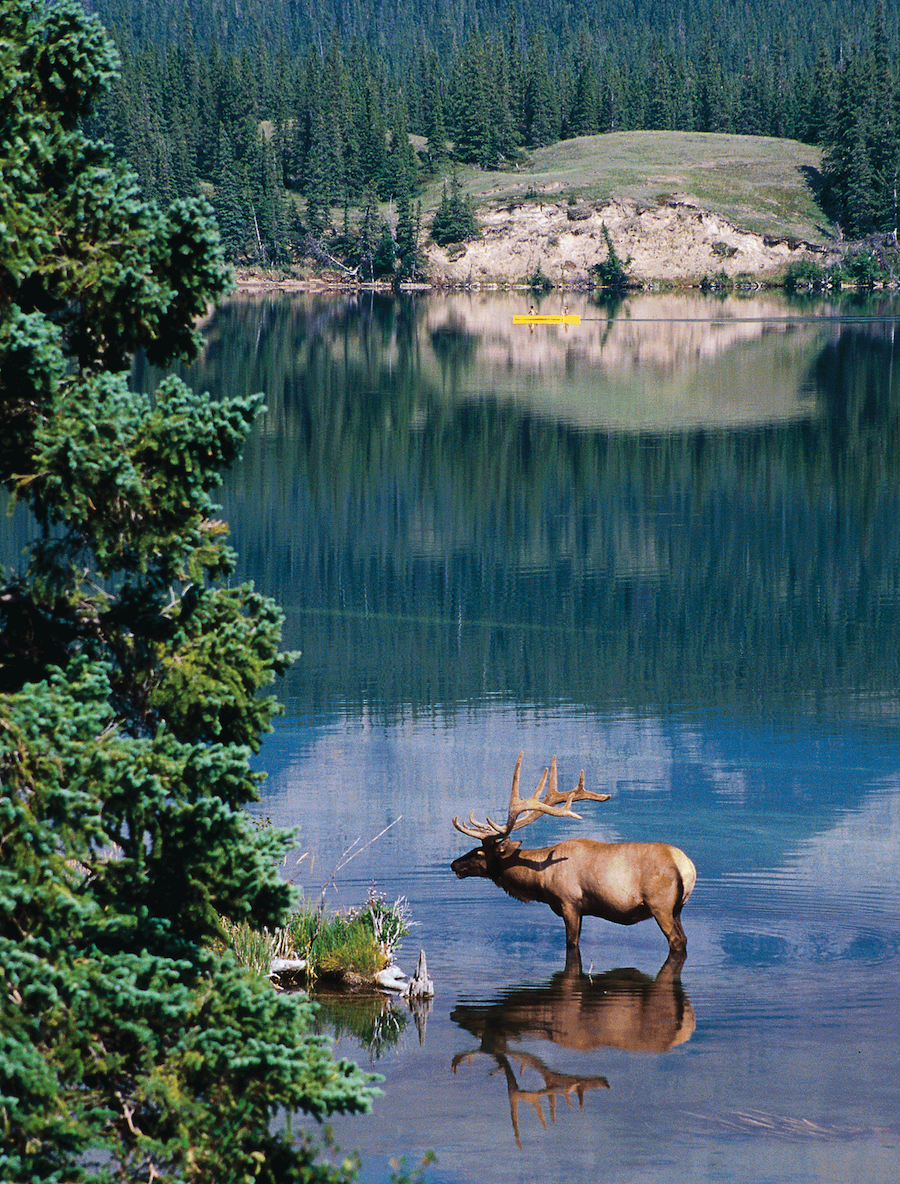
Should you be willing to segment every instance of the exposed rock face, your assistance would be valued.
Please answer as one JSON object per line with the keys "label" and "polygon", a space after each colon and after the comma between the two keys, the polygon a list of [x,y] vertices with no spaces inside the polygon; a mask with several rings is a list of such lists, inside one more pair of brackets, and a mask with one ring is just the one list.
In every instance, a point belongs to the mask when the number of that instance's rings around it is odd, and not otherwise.
{"label": "exposed rock face", "polygon": [[669,202],[651,208],[615,201],[596,206],[534,201],[478,211],[482,238],[443,249],[431,243],[428,249],[428,269],[431,280],[453,284],[497,282],[503,284],[527,282],[538,269],[557,286],[574,286],[588,282],[591,266],[607,258],[604,225],[623,264],[629,258],[628,277],[638,281],[696,282],[723,273],[730,278],[743,275],[759,280],[782,273],[791,261],[808,257],[823,262],[822,247],[742,231],[720,216],[673,197]]}

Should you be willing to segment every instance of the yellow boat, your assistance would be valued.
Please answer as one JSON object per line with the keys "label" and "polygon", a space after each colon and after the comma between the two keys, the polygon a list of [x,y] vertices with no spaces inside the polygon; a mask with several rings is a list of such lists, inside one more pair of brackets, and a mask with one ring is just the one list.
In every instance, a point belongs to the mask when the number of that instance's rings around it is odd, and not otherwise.
{"label": "yellow boat", "polygon": [[548,325],[553,324],[580,325],[580,314],[562,314],[558,315],[548,314],[513,314],[513,325]]}

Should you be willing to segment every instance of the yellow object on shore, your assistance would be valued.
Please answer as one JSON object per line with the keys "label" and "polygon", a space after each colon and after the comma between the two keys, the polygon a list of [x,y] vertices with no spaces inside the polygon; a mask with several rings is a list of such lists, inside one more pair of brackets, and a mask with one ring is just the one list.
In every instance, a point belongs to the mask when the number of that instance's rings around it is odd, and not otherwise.
{"label": "yellow object on shore", "polygon": [[513,314],[513,324],[526,324],[530,325],[541,324],[555,324],[580,325],[580,314],[562,314],[558,315],[546,314]]}

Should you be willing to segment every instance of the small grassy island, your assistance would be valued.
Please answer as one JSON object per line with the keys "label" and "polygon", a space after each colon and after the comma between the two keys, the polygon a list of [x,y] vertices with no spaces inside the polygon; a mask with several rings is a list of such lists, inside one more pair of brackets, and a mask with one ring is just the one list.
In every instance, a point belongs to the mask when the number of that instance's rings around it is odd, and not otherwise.
{"label": "small grassy island", "polygon": [[362,906],[343,913],[327,914],[323,902],[303,900],[284,926],[272,929],[256,928],[245,922],[222,921],[226,945],[238,963],[261,977],[268,978],[279,988],[327,986],[329,990],[365,990],[375,987],[409,993],[407,980],[395,965],[394,954],[402,938],[408,935],[411,924],[408,903],[402,897],[391,904],[373,888]]}

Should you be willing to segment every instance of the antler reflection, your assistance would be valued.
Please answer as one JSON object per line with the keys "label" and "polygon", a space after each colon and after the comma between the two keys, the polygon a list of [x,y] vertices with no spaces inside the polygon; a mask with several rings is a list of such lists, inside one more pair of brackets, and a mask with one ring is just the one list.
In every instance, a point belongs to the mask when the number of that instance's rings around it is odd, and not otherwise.
{"label": "antler reflection", "polygon": [[[477,1049],[458,1054],[452,1059],[454,1074],[463,1060],[471,1064],[476,1055],[490,1055],[504,1073],[507,1083],[511,1119],[517,1146],[522,1149],[519,1119],[519,1103],[524,1101],[534,1108],[544,1130],[548,1129],[542,1106],[546,1100],[551,1123],[556,1122],[556,1099],[561,1098],[573,1109],[572,1095],[578,1098],[580,1111],[584,1109],[584,1095],[587,1090],[600,1088],[610,1089],[606,1077],[564,1074],[553,1070],[537,1057],[522,1050],[509,1050],[508,1054],[495,1050]],[[520,1075],[528,1067],[544,1079],[543,1089],[522,1089],[512,1065],[512,1058],[518,1062]]]}

